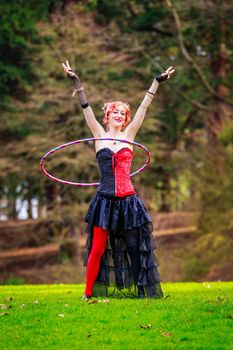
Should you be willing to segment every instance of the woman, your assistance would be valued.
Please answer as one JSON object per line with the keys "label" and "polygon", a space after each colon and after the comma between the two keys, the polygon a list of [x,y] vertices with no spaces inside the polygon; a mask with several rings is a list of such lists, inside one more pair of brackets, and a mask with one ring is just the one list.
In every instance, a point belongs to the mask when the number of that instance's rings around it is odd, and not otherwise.
{"label": "woman", "polygon": [[[95,141],[96,157],[100,171],[100,184],[92,201],[85,219],[87,223],[88,238],[86,243],[87,253],[84,264],[87,265],[86,276],[86,288],[82,300],[90,299],[93,295],[93,288],[101,285],[106,288],[105,294],[109,295],[110,285],[116,286],[118,290],[128,290],[127,295],[136,295],[140,298],[146,297],[151,298],[159,298],[164,296],[160,284],[161,279],[157,269],[158,263],[153,252],[155,247],[152,235],[153,229],[151,219],[143,203],[135,191],[130,178],[130,168],[133,156],[133,149],[132,145],[118,141]],[[105,115],[103,121],[106,126],[106,131],[97,121],[87,99],[79,78],[71,68],[67,60],[66,64],[62,63],[65,73],[73,80],[75,88],[73,95],[77,94],[88,126],[94,137],[99,138],[109,137],[133,141],[144,119],[147,110],[155,94],[160,82],[170,78],[175,70],[171,66],[162,75],[156,76],[131,122],[129,104],[119,101],[107,103],[103,107]]]}

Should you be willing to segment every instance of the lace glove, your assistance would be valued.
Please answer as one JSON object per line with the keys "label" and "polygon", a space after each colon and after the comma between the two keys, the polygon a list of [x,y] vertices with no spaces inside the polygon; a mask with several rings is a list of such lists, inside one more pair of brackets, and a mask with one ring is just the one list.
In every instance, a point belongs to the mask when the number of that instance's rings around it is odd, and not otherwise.
{"label": "lace glove", "polygon": [[88,107],[89,106],[86,95],[85,96],[84,88],[81,83],[79,76],[73,71],[69,64],[68,60],[66,60],[66,64],[62,63],[63,68],[68,77],[73,81],[74,85],[75,88],[73,93],[72,96],[76,96],[74,95],[77,94],[80,102],[80,104],[83,109]]}

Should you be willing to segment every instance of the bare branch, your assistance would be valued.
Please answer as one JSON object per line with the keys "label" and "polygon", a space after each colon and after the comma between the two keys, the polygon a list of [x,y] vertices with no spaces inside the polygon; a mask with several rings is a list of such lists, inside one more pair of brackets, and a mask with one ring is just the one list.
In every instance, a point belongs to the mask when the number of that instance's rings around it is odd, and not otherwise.
{"label": "bare branch", "polygon": [[[152,27],[150,26],[148,26],[148,28],[144,30],[142,29],[140,29],[141,32],[146,31],[149,29],[152,32],[156,32],[165,36],[171,37],[175,35],[174,34],[172,31],[167,31],[159,28],[153,25]],[[129,12],[131,16],[131,18],[137,18],[138,14],[139,13],[136,13],[131,3],[128,3],[127,6]]]}
{"label": "bare branch", "polygon": [[[197,101],[192,99],[189,97],[179,89],[173,86],[173,89],[186,100],[189,102],[194,106],[202,110],[213,112],[214,110],[211,108],[202,104]],[[161,72],[161,73],[164,72],[164,68],[157,62],[153,61],[152,64],[153,65],[157,67]],[[149,55],[145,52],[142,54],[150,60],[148,61],[152,61]]]}
{"label": "bare branch", "polygon": [[201,81],[211,95],[221,101],[228,105],[233,106],[231,102],[226,100],[219,96],[217,92],[214,89],[208,82],[200,68],[188,52],[185,46],[182,31],[181,21],[179,16],[174,6],[173,5],[171,0],[165,0],[165,2],[168,7],[171,11],[175,20],[176,25],[178,34],[178,40],[180,48],[184,56],[188,62],[192,65],[199,77]]}
{"label": "bare branch", "polygon": [[204,110],[210,112],[214,112],[214,109],[204,105],[189,97],[179,89],[178,89],[173,86],[173,89],[181,96],[187,101],[195,107],[197,107],[199,109]]}
{"label": "bare branch", "polygon": [[188,52],[185,46],[184,42],[183,33],[182,35],[181,21],[179,16],[171,1],[172,0],[165,0],[166,5],[171,9],[173,16],[174,17],[178,33],[178,39],[181,51],[188,62],[192,64],[204,85],[211,94],[211,95],[215,95],[216,93],[214,89],[210,86],[204,75],[199,67],[194,61],[193,59]]}

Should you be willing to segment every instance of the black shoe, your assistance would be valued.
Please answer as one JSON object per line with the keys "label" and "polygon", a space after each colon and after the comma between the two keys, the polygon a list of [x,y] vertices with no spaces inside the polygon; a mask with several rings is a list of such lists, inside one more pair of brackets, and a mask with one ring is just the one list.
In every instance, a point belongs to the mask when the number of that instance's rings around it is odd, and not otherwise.
{"label": "black shoe", "polygon": [[141,299],[145,298],[145,294],[144,287],[142,286],[138,286],[138,298]]}
{"label": "black shoe", "polygon": [[84,294],[82,298],[81,299],[82,301],[86,301],[91,299],[91,296],[87,295]]}

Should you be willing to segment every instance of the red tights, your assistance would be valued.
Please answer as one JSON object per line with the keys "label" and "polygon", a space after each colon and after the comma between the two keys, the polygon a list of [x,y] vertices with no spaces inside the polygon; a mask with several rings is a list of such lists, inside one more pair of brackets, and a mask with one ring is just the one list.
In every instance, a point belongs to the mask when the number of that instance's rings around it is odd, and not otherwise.
{"label": "red tights", "polygon": [[95,226],[93,232],[93,239],[91,251],[88,260],[86,274],[86,284],[85,295],[87,295],[91,296],[93,287],[99,271],[100,264],[101,258],[105,250],[109,231],[104,229],[100,227]]}

